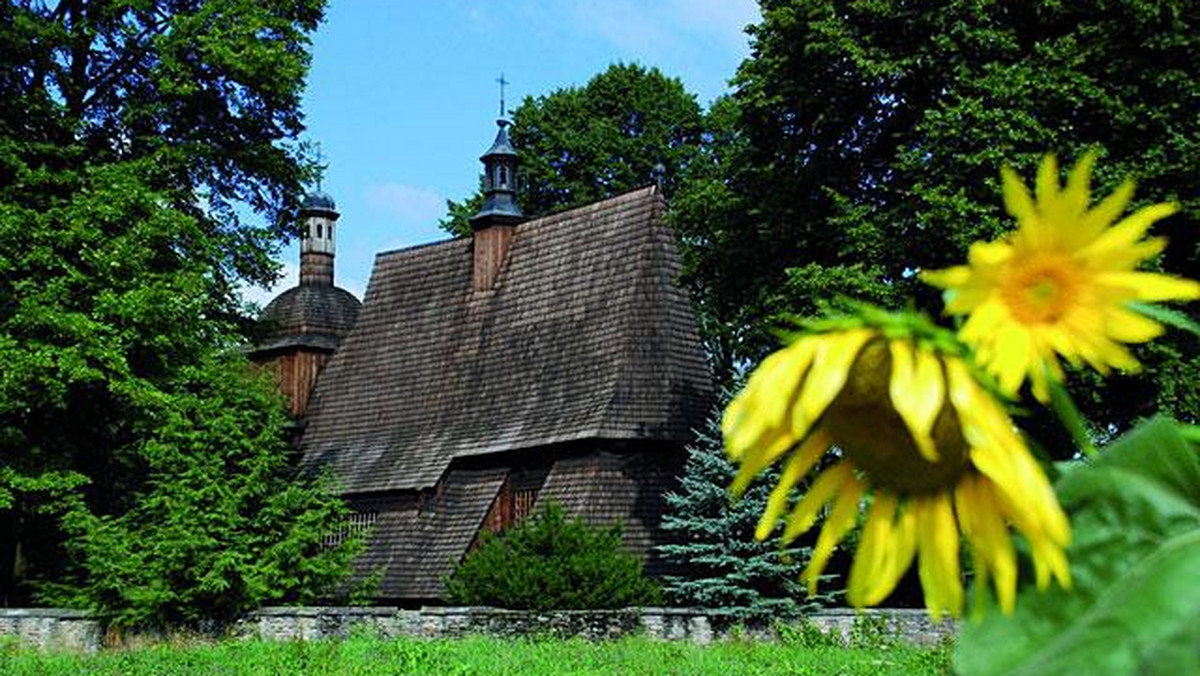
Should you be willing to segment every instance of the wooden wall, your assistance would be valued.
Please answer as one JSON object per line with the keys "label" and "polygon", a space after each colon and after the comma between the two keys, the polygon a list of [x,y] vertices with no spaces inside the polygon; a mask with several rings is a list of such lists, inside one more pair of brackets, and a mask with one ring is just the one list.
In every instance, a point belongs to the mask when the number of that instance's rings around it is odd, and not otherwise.
{"label": "wooden wall", "polygon": [[331,354],[318,350],[299,348],[296,352],[275,357],[268,362],[268,367],[274,370],[280,390],[290,402],[289,411],[294,416],[301,416],[305,410],[318,374]]}

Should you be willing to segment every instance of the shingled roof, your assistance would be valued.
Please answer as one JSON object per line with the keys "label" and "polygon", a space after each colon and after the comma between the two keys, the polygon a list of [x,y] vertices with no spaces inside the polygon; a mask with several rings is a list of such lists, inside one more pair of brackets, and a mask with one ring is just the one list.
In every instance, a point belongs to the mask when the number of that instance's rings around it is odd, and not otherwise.
{"label": "shingled roof", "polygon": [[443,579],[450,575],[474,538],[507,473],[506,468],[494,469],[453,469],[446,478],[444,492],[423,509],[414,504],[401,509],[381,512],[368,538],[362,555],[356,561],[356,570],[361,576],[379,575],[379,587],[375,590],[380,598],[405,599],[434,599],[442,595],[444,588]]}
{"label": "shingled roof", "polygon": [[308,346],[334,350],[338,345],[339,339],[347,333],[355,323],[360,307],[358,299],[348,291],[332,286],[299,285],[286,291],[270,302],[263,311],[260,321],[264,334],[255,348],[255,352],[262,353],[297,346]]}
{"label": "shingled roof", "polygon": [[307,413],[302,448],[307,465],[329,464],[350,493],[433,487],[454,459],[586,438],[685,440],[706,414],[711,388],[687,295],[675,285],[680,263],[672,232],[660,221],[665,205],[655,187],[649,187],[516,226],[506,264],[492,289],[472,292],[472,240],[461,239],[378,254],[357,322],[321,375]]}

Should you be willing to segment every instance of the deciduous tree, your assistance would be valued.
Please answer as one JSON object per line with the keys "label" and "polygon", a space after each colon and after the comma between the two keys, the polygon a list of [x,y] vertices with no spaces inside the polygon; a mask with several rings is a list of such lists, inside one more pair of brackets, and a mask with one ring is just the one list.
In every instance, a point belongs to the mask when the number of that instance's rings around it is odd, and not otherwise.
{"label": "deciduous tree", "polygon": [[[1157,230],[1173,240],[1161,263],[1169,272],[1186,273],[1200,268],[1200,117],[1200,75],[1192,65],[1200,56],[1200,35],[1190,3],[1179,0],[1110,0],[1088,3],[945,0],[915,4],[893,0],[847,3],[830,0],[761,0],[762,21],[751,28],[752,52],[734,77],[735,143],[722,183],[708,185],[704,210],[677,220],[698,246],[688,254],[689,276],[718,325],[728,326],[730,362],[758,358],[776,343],[768,332],[748,333],[743,328],[784,312],[812,315],[818,303],[842,294],[894,305],[916,293],[920,306],[937,311],[937,294],[916,282],[914,271],[960,262],[972,240],[995,237],[1013,226],[1000,198],[999,167],[1006,162],[1027,177],[1046,151],[1072,161],[1091,148],[1100,154],[1096,193],[1110,193],[1125,176],[1138,179],[1137,205],[1174,199],[1183,208]],[[1113,380],[1084,403],[1096,420],[1119,429],[1155,407],[1191,418],[1200,407],[1200,359],[1195,342],[1181,337],[1140,349],[1146,373]]]}
{"label": "deciduous tree", "polygon": [[[261,3],[239,0],[119,2],[115,0],[18,0],[0,5],[0,365],[0,594],[4,603],[28,602],[30,578],[94,590],[101,569],[64,553],[89,557],[90,528],[58,528],[61,517],[132,536],[125,546],[153,551],[165,530],[141,529],[131,523],[166,491],[164,453],[196,463],[188,470],[217,491],[235,491],[249,465],[232,462],[221,470],[203,457],[219,448],[258,468],[282,461],[279,424],[263,420],[275,402],[239,373],[236,285],[241,280],[262,282],[273,276],[270,255],[292,228],[288,218],[304,180],[313,172],[297,140],[302,129],[299,96],[308,62],[308,36],[323,15],[322,0]],[[248,503],[225,528],[260,528],[288,542],[290,525],[313,508],[328,529],[338,509],[318,501]],[[203,407],[196,401],[199,372],[245,386],[246,394],[214,382]],[[258,555],[211,531],[236,560],[249,561]],[[165,588],[187,578],[160,570]],[[260,421],[235,432],[236,420]],[[176,496],[165,502],[190,511]],[[308,483],[297,490],[322,492]]]}

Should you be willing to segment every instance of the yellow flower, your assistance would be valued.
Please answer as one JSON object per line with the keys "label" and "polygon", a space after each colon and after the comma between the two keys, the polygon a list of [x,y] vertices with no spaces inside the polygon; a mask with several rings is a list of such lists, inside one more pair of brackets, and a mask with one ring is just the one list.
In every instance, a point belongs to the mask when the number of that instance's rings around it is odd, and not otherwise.
{"label": "yellow flower", "polygon": [[947,313],[970,315],[959,335],[976,349],[977,360],[996,376],[1002,391],[1014,395],[1029,377],[1037,399],[1048,402],[1048,378],[1063,379],[1057,354],[1073,365],[1085,362],[1105,375],[1111,367],[1132,372],[1140,365],[1122,343],[1146,342],[1164,331],[1160,324],[1130,309],[1129,302],[1195,299],[1200,296],[1200,283],[1134,269],[1161,251],[1166,243],[1162,238],[1142,239],[1151,224],[1177,211],[1175,204],[1158,204],[1140,209],[1109,228],[1125,209],[1134,191],[1130,181],[1089,210],[1091,171],[1095,157],[1088,154],[1072,169],[1065,187],[1060,188],[1056,158],[1047,155],[1038,170],[1035,201],[1013,170],[1002,169],[1005,208],[1018,220],[1018,229],[1003,241],[977,242],[970,248],[968,265],[922,274],[924,281],[947,290]]}
{"label": "yellow flower", "polygon": [[812,590],[834,549],[856,523],[861,506],[868,505],[862,537],[849,573],[848,600],[857,607],[881,603],[917,557],[927,606],[936,619],[943,611],[959,614],[963,596],[959,566],[960,535],[966,539],[982,584],[992,579],[1001,608],[1012,612],[1018,567],[1008,528],[1012,527],[1030,542],[1038,585],[1044,589],[1052,577],[1067,587],[1070,575],[1063,549],[1070,538],[1069,525],[1041,468],[1031,456],[1000,403],[979,384],[962,358],[927,341],[866,326],[852,326],[804,336],[765,359],[727,408],[721,423],[728,455],[741,466],[731,489],[739,495],[756,475],[775,462],[782,462],[782,473],[758,525],[757,537],[765,539],[787,509],[790,491],[826,456],[829,460],[785,519],[783,538],[787,543],[811,528],[827,504],[831,505],[804,576]]}

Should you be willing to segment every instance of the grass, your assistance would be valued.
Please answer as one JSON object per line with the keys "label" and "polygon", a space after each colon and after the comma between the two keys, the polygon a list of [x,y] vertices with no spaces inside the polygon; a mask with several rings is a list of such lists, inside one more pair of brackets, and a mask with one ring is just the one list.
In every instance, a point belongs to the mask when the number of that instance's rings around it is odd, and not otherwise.
{"label": "grass", "polygon": [[94,655],[39,652],[0,646],[0,674],[49,676],[66,675],[124,676],[151,675],[160,676],[262,674],[374,675],[421,674],[454,676],[549,675],[673,674],[678,675],[775,674],[792,676],[825,674],[877,676],[884,674],[949,674],[950,653],[947,648],[919,648],[907,646],[847,647],[798,641],[775,643],[732,641],[706,646],[628,638],[612,642],[593,643],[580,640],[466,638],[455,640],[385,639],[357,636],[341,641],[294,642],[228,641],[213,644],[159,645],[137,649],[104,651]]}

